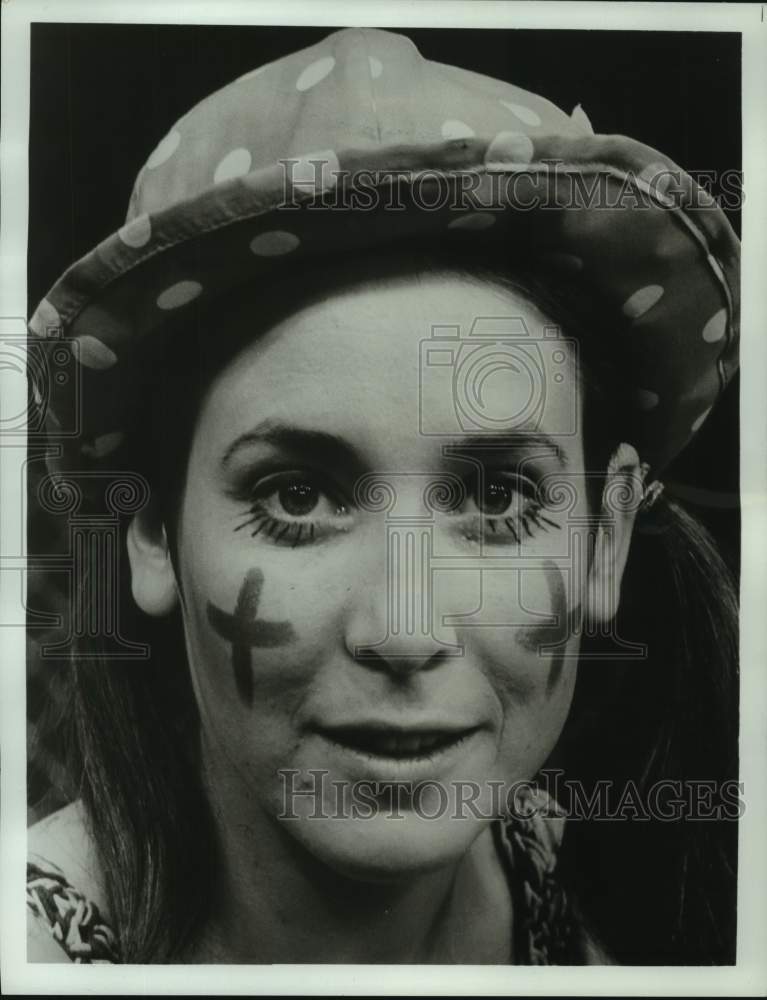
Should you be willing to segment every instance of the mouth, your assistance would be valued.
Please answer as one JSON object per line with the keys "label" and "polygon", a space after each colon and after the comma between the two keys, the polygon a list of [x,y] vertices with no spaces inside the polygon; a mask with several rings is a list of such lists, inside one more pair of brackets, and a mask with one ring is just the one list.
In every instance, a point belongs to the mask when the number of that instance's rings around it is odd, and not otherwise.
{"label": "mouth", "polygon": [[429,759],[440,753],[456,748],[476,731],[476,727],[456,730],[440,729],[408,729],[380,726],[341,726],[317,729],[322,736],[343,748],[369,757],[402,761]]}

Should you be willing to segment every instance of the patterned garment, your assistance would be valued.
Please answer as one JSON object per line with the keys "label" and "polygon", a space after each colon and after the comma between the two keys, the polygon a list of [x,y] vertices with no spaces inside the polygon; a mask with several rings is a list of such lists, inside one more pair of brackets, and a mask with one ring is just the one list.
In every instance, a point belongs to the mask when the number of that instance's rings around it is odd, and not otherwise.
{"label": "patterned garment", "polygon": [[41,920],[72,962],[80,964],[104,964],[120,962],[115,932],[102,920],[98,907],[70,885],[61,870],[47,861],[27,863],[27,906]]}
{"label": "patterned garment", "polygon": [[[556,812],[558,806],[546,796],[542,801],[539,793],[532,816],[496,824],[497,843],[506,868],[512,894],[514,918],[514,938],[511,949],[516,965],[581,964],[579,941],[567,896],[555,874],[557,855],[564,830],[564,820]],[[27,865],[27,905],[42,922],[72,962],[83,964],[106,964],[121,962],[116,934],[102,918],[97,906],[74,889],[57,867],[39,858]]]}
{"label": "patterned garment", "polygon": [[527,790],[524,800],[526,815],[496,825],[502,855],[506,863],[508,878],[513,900],[514,938],[512,949],[515,965],[566,965],[581,964],[585,961],[581,941],[568,896],[560,881],[556,869],[558,854],[565,828],[565,815],[555,800],[540,790]]}

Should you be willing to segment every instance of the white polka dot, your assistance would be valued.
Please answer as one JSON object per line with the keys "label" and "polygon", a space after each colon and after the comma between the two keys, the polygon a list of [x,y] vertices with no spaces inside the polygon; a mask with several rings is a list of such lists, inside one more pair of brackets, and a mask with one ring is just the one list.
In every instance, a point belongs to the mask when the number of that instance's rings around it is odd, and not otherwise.
{"label": "white polka dot", "polygon": [[470,138],[475,135],[474,130],[467,124],[459,120],[446,120],[441,127],[441,134],[444,139],[455,139]]}
{"label": "white polka dot", "polygon": [[502,131],[496,135],[488,147],[485,156],[485,163],[503,163],[526,164],[533,159],[534,148],[532,140],[526,134],[510,131]]}
{"label": "white polka dot", "polygon": [[286,160],[294,187],[307,192],[318,192],[326,190],[335,184],[340,167],[337,155],[333,150],[323,150],[315,152],[307,153],[294,160]]}
{"label": "white polka dot", "polygon": [[650,310],[660,299],[664,293],[663,287],[659,285],[649,285],[639,289],[630,296],[623,304],[622,309],[624,315],[631,319],[638,319]]}
{"label": "white polka dot", "polygon": [[116,450],[122,443],[126,436],[121,432],[112,432],[98,437],[90,444],[86,444],[81,447],[81,452],[85,455],[92,458],[100,458],[105,456]]}
{"label": "white polka dot", "polygon": [[311,64],[302,71],[296,82],[296,89],[300,91],[305,91],[311,88],[323,80],[332,70],[335,64],[335,59],[331,56],[325,56]]}
{"label": "white polka dot", "polygon": [[52,333],[58,333],[62,327],[62,322],[58,312],[54,306],[45,298],[43,298],[34,313],[29,322],[29,328],[36,336],[45,337]]}
{"label": "white polka dot", "polygon": [[130,222],[126,224],[118,230],[118,236],[123,243],[132,248],[140,248],[147,244],[151,238],[152,233],[150,220],[146,213],[137,217]]}
{"label": "white polka dot", "polygon": [[111,368],[118,360],[116,354],[98,339],[89,335],[83,335],[73,340],[73,350],[80,363],[86,367],[101,370]]}
{"label": "white polka dot", "polygon": [[250,251],[259,256],[279,256],[295,250],[300,244],[300,239],[291,232],[277,230],[261,233],[250,242]]}
{"label": "white polka dot", "polygon": [[705,325],[702,332],[703,340],[709,343],[713,343],[721,339],[725,334],[727,326],[727,309],[721,309],[710,318]]}
{"label": "white polka dot", "polygon": [[156,301],[157,306],[163,310],[172,310],[183,306],[192,301],[200,295],[202,291],[202,285],[198,282],[191,280],[182,280],[169,287],[159,295]]}
{"label": "white polka dot", "polygon": [[637,405],[640,409],[645,411],[653,409],[659,404],[659,397],[657,393],[651,390],[643,389],[637,389],[635,396]]}
{"label": "white polka dot", "polygon": [[492,226],[496,222],[494,214],[483,212],[476,212],[474,213],[468,213],[455,219],[448,224],[449,229],[477,231],[486,229]]}
{"label": "white polka dot", "polygon": [[697,432],[710,413],[712,408],[710,407],[702,412],[699,416],[693,423],[691,427],[692,432]]}
{"label": "white polka dot", "polygon": [[594,134],[594,129],[588,116],[580,104],[578,104],[573,110],[570,117],[572,122],[581,129],[589,134]]}
{"label": "white polka dot", "polygon": [[536,112],[526,106],[511,102],[501,100],[501,104],[509,110],[514,116],[527,125],[536,127],[541,125],[541,118]]}
{"label": "white polka dot", "polygon": [[238,82],[240,82],[252,79],[258,76],[264,72],[267,68],[268,64],[252,70],[244,74],[238,78]]}
{"label": "white polka dot", "polygon": [[558,269],[569,272],[578,272],[584,269],[584,260],[577,255],[556,251],[551,252],[539,255],[539,260],[545,264],[549,264]]}
{"label": "white polka dot", "polygon": [[219,163],[215,170],[213,179],[216,184],[241,176],[249,172],[252,160],[251,153],[246,148],[237,148],[228,153]]}
{"label": "white polka dot", "polygon": [[372,78],[376,79],[381,76],[383,69],[383,64],[379,59],[373,56],[369,56],[368,58],[371,76]]}
{"label": "white polka dot", "polygon": [[148,159],[145,165],[147,169],[153,169],[159,166],[168,160],[173,154],[179,146],[181,138],[180,133],[176,130],[172,130],[159,143]]}
{"label": "white polka dot", "polygon": [[707,259],[711,268],[722,283],[726,283],[726,282],[722,267],[718,260],[713,255],[709,254]]}

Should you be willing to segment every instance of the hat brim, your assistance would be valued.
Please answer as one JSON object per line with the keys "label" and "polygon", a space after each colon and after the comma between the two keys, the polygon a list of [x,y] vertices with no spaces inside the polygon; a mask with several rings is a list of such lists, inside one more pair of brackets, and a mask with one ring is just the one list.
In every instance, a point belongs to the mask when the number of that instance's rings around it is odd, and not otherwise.
{"label": "hat brim", "polygon": [[[489,242],[541,274],[565,300],[597,303],[605,351],[628,378],[627,406],[635,411],[636,445],[656,471],[680,451],[699,427],[737,367],[739,244],[719,207],[680,170],[673,175],[674,187],[655,185],[645,169],[660,155],[624,137],[549,137],[536,143],[536,161],[523,163],[487,160],[488,140],[468,139],[427,148],[331,153],[314,170],[313,183],[286,184],[286,165],[280,164],[232,179],[156,213],[139,216],[103,241],[62,276],[29,322],[33,335],[47,340],[70,339],[81,377],[53,390],[53,412],[60,428],[75,408],[83,415],[75,443],[83,462],[105,457],[115,450],[127,428],[125,364],[145,337],[157,337],[192,302],[215,298],[244,283],[273,282],[274,274],[337,253],[431,239],[440,243],[473,240]],[[99,406],[76,406],[74,382],[81,397],[98,396]]]}

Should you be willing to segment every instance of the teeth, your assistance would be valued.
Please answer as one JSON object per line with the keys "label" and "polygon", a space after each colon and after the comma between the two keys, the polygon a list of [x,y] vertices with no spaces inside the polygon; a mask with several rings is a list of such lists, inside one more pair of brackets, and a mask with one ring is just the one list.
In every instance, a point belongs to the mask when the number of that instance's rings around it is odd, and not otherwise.
{"label": "teeth", "polygon": [[339,733],[338,737],[341,742],[384,756],[416,756],[439,746],[446,745],[458,738],[458,734],[451,734],[442,732],[409,734],[389,732],[376,732],[369,730]]}

